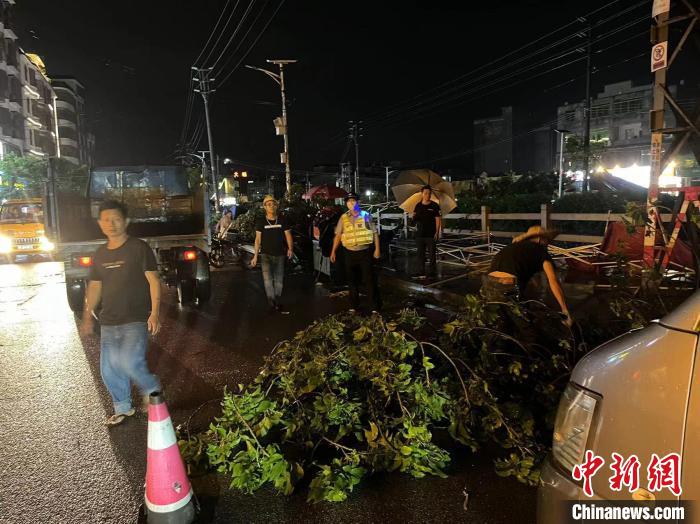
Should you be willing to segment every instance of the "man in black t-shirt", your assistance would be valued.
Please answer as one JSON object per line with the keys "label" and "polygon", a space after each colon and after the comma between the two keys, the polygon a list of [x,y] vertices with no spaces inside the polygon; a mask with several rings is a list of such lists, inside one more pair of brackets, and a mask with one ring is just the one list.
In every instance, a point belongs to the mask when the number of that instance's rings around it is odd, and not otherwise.
{"label": "man in black t-shirt", "polygon": [[538,272],[544,271],[548,281],[549,286],[565,317],[565,323],[571,327],[572,322],[561,286],[557,278],[553,263],[546,245],[556,236],[556,232],[546,230],[540,226],[531,226],[526,233],[515,238],[512,243],[501,250],[494,258],[491,264],[489,273],[483,278],[482,293],[488,300],[495,301],[502,300],[505,296],[518,299],[520,291],[524,291],[530,279]]}
{"label": "man in black t-shirt", "polygon": [[264,286],[269,305],[271,311],[284,312],[280,303],[283,287],[285,260],[285,253],[287,258],[291,259],[293,255],[293,241],[290,228],[283,216],[278,215],[278,202],[270,194],[263,199],[263,207],[265,211],[265,216],[258,218],[255,224],[256,235],[254,256],[251,262],[251,267],[256,267],[258,260],[258,253],[260,253]]}
{"label": "man in black t-shirt", "polygon": [[113,201],[105,201],[100,205],[98,224],[109,241],[98,248],[92,260],[81,332],[85,337],[91,335],[94,328],[94,309],[102,302],[102,310],[100,314],[101,334],[100,369],[102,378],[113,400],[114,414],[107,419],[106,424],[110,426],[119,424],[127,417],[134,415],[131,398],[131,382],[135,383],[146,396],[161,389],[158,378],[150,373],[145,359],[148,332],[154,335],[159,331],[160,282],[156,260],[151,248],[142,240],[127,236],[126,231],[128,221],[126,208],[123,204]]}
{"label": "man in black t-shirt", "polygon": [[416,234],[418,277],[426,277],[425,265],[426,249],[428,253],[429,263],[429,275],[434,276],[436,272],[436,242],[440,239],[442,229],[441,212],[439,205],[435,202],[431,200],[432,190],[430,186],[424,186],[421,191],[422,199],[416,205],[412,216],[417,228]]}

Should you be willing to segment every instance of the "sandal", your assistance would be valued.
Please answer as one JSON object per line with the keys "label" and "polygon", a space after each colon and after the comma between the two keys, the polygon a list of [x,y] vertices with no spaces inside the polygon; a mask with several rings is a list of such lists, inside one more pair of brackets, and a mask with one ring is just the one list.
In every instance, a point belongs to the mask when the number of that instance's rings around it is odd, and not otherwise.
{"label": "sandal", "polygon": [[132,408],[126,412],[112,415],[106,420],[105,425],[108,426],[115,426],[121,424],[127,417],[131,417],[135,414],[135,410],[136,409]]}

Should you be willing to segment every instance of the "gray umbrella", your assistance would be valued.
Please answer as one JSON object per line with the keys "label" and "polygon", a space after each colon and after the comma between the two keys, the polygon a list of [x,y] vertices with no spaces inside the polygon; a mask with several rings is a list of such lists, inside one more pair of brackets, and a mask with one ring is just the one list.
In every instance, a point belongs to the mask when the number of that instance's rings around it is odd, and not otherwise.
{"label": "gray umbrella", "polygon": [[439,204],[443,215],[447,214],[457,207],[454,195],[454,190],[451,183],[446,181],[436,173],[430,170],[424,169],[422,170],[410,170],[401,172],[392,186],[392,190],[396,200],[401,208],[409,213],[413,213],[416,204],[422,200],[421,190],[423,186],[429,185],[432,189],[432,200]]}

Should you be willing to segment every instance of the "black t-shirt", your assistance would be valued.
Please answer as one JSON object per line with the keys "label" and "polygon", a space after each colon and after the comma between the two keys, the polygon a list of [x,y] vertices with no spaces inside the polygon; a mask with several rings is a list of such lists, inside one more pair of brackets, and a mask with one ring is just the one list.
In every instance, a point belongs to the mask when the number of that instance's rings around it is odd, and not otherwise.
{"label": "black t-shirt", "polygon": [[431,201],[427,205],[420,202],[415,206],[415,221],[417,228],[417,236],[421,238],[432,238],[436,233],[436,222],[435,218],[441,216],[441,211],[439,205],[435,202]]}
{"label": "black t-shirt", "polygon": [[269,220],[264,216],[257,218],[255,225],[255,230],[262,233],[260,253],[275,256],[284,256],[287,251],[287,245],[285,239],[284,232],[290,229],[284,216],[279,214],[275,220]]}
{"label": "black t-shirt", "polygon": [[516,242],[511,244],[502,249],[493,259],[490,269],[491,272],[498,271],[508,273],[516,276],[518,280],[518,284],[524,289],[531,277],[535,274],[543,270],[543,265],[545,261],[552,261],[546,246],[536,242],[525,240],[526,241]]}
{"label": "black t-shirt", "polygon": [[149,285],[145,275],[145,271],[157,271],[157,263],[152,250],[148,244],[138,238],[128,237],[125,243],[117,249],[108,249],[106,244],[99,247],[95,254],[88,279],[102,282],[102,311],[100,315],[100,322],[104,325],[120,325],[133,322],[145,322],[148,318],[151,306]]}

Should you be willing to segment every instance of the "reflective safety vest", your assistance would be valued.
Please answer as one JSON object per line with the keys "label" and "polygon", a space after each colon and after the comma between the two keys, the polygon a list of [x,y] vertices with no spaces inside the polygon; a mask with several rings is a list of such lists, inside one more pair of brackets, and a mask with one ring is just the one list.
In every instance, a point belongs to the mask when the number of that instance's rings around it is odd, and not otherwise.
{"label": "reflective safety vest", "polygon": [[373,244],[374,238],[374,234],[367,224],[366,216],[366,212],[361,211],[354,221],[350,218],[349,213],[344,213],[341,218],[343,225],[343,231],[341,237],[342,246],[349,248]]}

